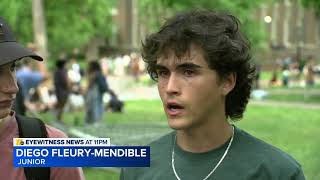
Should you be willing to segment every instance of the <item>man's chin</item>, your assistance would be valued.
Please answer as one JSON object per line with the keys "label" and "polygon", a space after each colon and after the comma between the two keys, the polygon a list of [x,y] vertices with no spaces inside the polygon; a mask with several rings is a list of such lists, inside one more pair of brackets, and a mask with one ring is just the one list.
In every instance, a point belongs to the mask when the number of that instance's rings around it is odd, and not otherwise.
{"label": "man's chin", "polygon": [[187,121],[185,119],[177,118],[174,119],[168,118],[168,126],[173,129],[176,130],[183,130],[188,128],[189,127],[189,123],[187,123]]}

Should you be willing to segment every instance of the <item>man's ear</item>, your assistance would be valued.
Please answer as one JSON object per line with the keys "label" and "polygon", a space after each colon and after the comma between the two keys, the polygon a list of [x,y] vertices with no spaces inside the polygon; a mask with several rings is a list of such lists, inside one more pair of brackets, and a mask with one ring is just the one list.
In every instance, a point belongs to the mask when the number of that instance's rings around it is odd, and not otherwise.
{"label": "man's ear", "polygon": [[230,74],[226,76],[223,80],[222,89],[222,94],[226,96],[228,94],[234,89],[236,82],[236,77],[237,79],[236,73],[230,73]]}

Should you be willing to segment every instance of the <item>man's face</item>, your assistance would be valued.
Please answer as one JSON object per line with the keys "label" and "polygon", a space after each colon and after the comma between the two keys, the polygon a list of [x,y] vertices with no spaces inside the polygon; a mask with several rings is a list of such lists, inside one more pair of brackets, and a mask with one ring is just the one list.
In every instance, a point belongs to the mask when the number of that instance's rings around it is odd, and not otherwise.
{"label": "man's face", "polygon": [[18,93],[18,89],[17,82],[15,72],[15,63],[13,62],[14,63],[10,63],[3,65],[0,66],[0,119],[2,119],[6,117],[10,114],[12,105],[16,96],[17,91]]}
{"label": "man's face", "polygon": [[233,87],[232,82],[220,80],[216,71],[209,68],[209,67],[203,56],[202,50],[196,46],[191,46],[187,54],[178,59],[173,52],[172,52],[166,56],[159,57],[157,60],[156,70],[158,75],[158,89],[168,119],[168,123],[171,128],[179,130],[183,130],[204,126],[217,116],[225,118],[225,97],[229,91],[230,92]]}

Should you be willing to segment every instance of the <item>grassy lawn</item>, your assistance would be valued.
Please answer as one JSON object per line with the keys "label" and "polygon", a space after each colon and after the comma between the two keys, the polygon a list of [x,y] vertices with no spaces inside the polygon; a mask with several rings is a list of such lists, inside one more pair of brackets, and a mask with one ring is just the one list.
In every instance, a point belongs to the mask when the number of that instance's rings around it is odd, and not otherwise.
{"label": "grassy lawn", "polygon": [[238,126],[255,136],[278,147],[291,155],[301,164],[307,179],[312,180],[320,179],[320,173],[317,167],[320,165],[320,156],[317,155],[320,149],[320,145],[315,138],[320,134],[320,115],[319,110],[311,110],[295,108],[273,107],[249,106],[248,110],[245,115],[245,119],[237,123]]}
{"label": "grassy lawn", "polygon": [[86,180],[119,180],[119,173],[113,172],[109,170],[99,169],[87,168],[83,168],[83,170]]}
{"label": "grassy lawn", "polygon": [[[318,142],[318,137],[320,134],[320,115],[319,110],[312,110],[295,108],[291,108],[267,106],[256,106],[252,105],[248,107],[243,120],[234,123],[239,127],[245,130],[255,136],[276,146],[292,155],[302,166],[307,179],[312,180],[316,180],[320,179],[320,171],[317,169],[320,164],[320,158],[319,154],[320,146]],[[160,101],[148,101],[142,100],[140,101],[132,101],[126,102],[125,113],[121,114],[114,114],[108,113],[106,116],[105,123],[110,124],[141,123],[141,125],[148,123],[165,123],[166,119],[163,113],[162,106]],[[85,168],[84,170],[87,180],[96,180],[109,179],[113,180],[118,179],[119,174],[113,172],[97,169]],[[74,119],[74,115],[70,114],[66,114],[66,122],[71,125]],[[50,119],[50,114],[43,114],[43,119]],[[83,117],[83,113],[77,113],[78,117]],[[84,124],[80,119],[80,125]]]}
{"label": "grassy lawn", "polygon": [[[263,80],[269,81],[272,77],[272,72],[270,71],[262,71],[260,75],[260,79]],[[277,73],[278,75],[279,78],[279,73]]]}

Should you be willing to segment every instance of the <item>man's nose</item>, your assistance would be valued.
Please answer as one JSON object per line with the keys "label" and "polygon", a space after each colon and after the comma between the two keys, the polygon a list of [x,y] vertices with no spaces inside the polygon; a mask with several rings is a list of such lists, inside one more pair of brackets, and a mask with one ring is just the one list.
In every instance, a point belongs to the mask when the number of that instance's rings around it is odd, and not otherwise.
{"label": "man's nose", "polygon": [[179,78],[175,73],[171,73],[171,74],[168,79],[166,89],[166,93],[169,95],[177,95],[181,93],[179,85]]}

